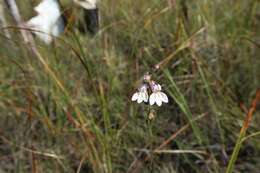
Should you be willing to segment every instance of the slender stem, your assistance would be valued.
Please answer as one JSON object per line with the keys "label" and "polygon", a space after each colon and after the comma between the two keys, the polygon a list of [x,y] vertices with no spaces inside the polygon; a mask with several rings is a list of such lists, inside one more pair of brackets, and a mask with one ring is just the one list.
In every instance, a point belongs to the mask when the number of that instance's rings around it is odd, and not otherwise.
{"label": "slender stem", "polygon": [[250,106],[250,108],[244,120],[243,125],[241,128],[240,133],[235,146],[230,160],[227,168],[226,173],[232,173],[234,164],[236,160],[243,141],[243,139],[246,133],[246,131],[249,125],[249,123],[252,118],[253,113],[255,109],[256,105],[257,102],[260,97],[260,89],[258,89],[254,98]]}

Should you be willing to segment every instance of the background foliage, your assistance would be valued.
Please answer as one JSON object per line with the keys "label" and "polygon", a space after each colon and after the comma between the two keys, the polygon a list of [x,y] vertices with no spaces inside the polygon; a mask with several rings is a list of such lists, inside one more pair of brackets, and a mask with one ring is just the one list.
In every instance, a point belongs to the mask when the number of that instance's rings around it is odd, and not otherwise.
{"label": "background foliage", "polygon": [[[231,0],[189,0],[140,0],[136,1],[126,0],[104,0],[99,4],[100,18],[100,30],[94,37],[80,31],[84,28],[82,18],[82,10],[77,8],[69,1],[60,0],[69,24],[67,30],[50,45],[46,45],[36,38],[37,48],[44,60],[45,65],[26,51],[26,47],[20,38],[19,29],[8,29],[12,37],[9,41],[1,32],[0,41],[0,173],[13,172],[21,173],[36,172],[52,173],[57,172],[155,172],[170,173],[206,172],[223,173],[226,169],[239,134],[240,129],[251,102],[260,83],[260,54],[259,43],[260,13],[258,0],[237,1]],[[254,136],[244,140],[234,167],[234,172],[260,172],[260,153],[259,132],[260,112],[258,103],[246,134]],[[152,78],[161,84],[165,93],[169,96],[170,102],[160,107],[139,104],[129,101],[140,77],[161,61],[162,65]],[[18,2],[23,20],[27,20],[34,15],[32,9],[40,1],[23,0]],[[6,15],[9,25],[16,25],[6,11]],[[154,120],[148,119],[153,115]]]}

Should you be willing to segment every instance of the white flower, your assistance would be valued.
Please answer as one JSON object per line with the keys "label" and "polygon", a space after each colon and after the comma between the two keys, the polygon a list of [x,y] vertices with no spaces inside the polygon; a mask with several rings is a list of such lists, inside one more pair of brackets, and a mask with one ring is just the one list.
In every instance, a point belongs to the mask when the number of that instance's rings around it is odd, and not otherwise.
{"label": "white flower", "polygon": [[58,2],[55,0],[43,0],[39,5],[34,8],[34,10],[39,14],[28,21],[26,22],[26,26],[27,26],[37,31],[33,32],[42,40],[47,44],[49,44],[52,40],[52,39],[51,35],[56,36],[57,36],[63,31],[64,27],[64,22],[61,16],[60,8]]}
{"label": "white flower", "polygon": [[147,88],[148,88],[147,84],[143,84],[138,88],[138,92],[134,93],[131,100],[133,101],[137,101],[137,103],[140,103],[144,101],[144,102],[148,102],[148,95]]}
{"label": "white flower", "polygon": [[153,105],[155,103],[159,106],[161,106],[163,102],[168,103],[168,98],[166,94],[162,92],[161,91],[161,86],[160,84],[156,84],[153,80],[150,85],[153,93],[150,96],[149,101],[150,105]]}

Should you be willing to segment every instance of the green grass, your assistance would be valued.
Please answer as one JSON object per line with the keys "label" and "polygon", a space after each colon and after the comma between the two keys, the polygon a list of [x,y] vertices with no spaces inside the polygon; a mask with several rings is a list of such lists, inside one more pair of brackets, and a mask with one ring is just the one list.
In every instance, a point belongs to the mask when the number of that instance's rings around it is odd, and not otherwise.
{"label": "green grass", "polygon": [[[71,27],[50,45],[46,45],[36,38],[36,44],[39,55],[35,57],[28,52],[20,37],[19,29],[8,29],[12,36],[11,41],[5,38],[1,28],[0,36],[0,172],[28,173],[91,172],[102,173],[141,172],[145,173],[158,172],[167,173],[208,172],[212,173],[235,172],[258,172],[260,167],[259,120],[259,102],[256,106],[252,118],[246,131],[240,132],[251,103],[260,83],[259,14],[259,0],[237,1],[203,1],[187,1],[179,0],[173,1],[141,0],[134,2],[129,0],[119,1],[106,1],[99,5],[100,17],[100,29],[98,34],[94,36],[80,33],[76,27],[82,23],[80,16],[76,16]],[[140,78],[156,64],[161,64],[160,69],[152,74],[152,79],[159,82],[169,98],[169,103],[160,107],[137,103],[130,100]],[[37,3],[30,4],[17,0],[24,21],[33,16],[32,9]],[[70,13],[74,7],[68,0],[61,0],[65,10]],[[7,21],[11,26],[15,25],[10,15],[5,11]],[[151,115],[156,117],[152,120],[148,120]],[[78,10],[78,15],[83,12]]]}

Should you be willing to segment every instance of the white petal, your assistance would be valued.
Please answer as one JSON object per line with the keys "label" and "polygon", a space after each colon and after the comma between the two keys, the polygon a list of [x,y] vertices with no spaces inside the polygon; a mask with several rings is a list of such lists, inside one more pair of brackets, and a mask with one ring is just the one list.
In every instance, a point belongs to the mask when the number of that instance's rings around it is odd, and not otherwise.
{"label": "white petal", "polygon": [[159,84],[157,84],[157,88],[160,92],[161,90],[161,85]]}
{"label": "white petal", "polygon": [[142,95],[143,94],[139,92],[138,95],[137,103],[141,103],[143,100]]}
{"label": "white petal", "polygon": [[143,93],[143,98],[144,102],[147,102],[148,100],[148,93],[146,92]]}
{"label": "white petal", "polygon": [[143,101],[145,98],[145,93],[144,92],[140,92],[140,96],[142,99]]}
{"label": "white petal", "polygon": [[155,93],[152,93],[150,96],[149,101],[150,105],[153,105],[155,102],[155,98],[156,100],[155,95]]}
{"label": "white petal", "polygon": [[132,101],[136,101],[138,98],[138,92],[137,92],[135,93],[134,93],[131,99]]}
{"label": "white petal", "polygon": [[159,106],[163,105],[162,104],[162,102],[160,92],[156,93],[156,104]]}
{"label": "white petal", "polygon": [[168,103],[168,98],[166,94],[162,92],[160,92],[161,98],[162,101],[166,103]]}
{"label": "white petal", "polygon": [[145,101],[145,93],[141,92],[140,93],[139,98],[140,96],[141,102],[140,103],[144,101]]}

